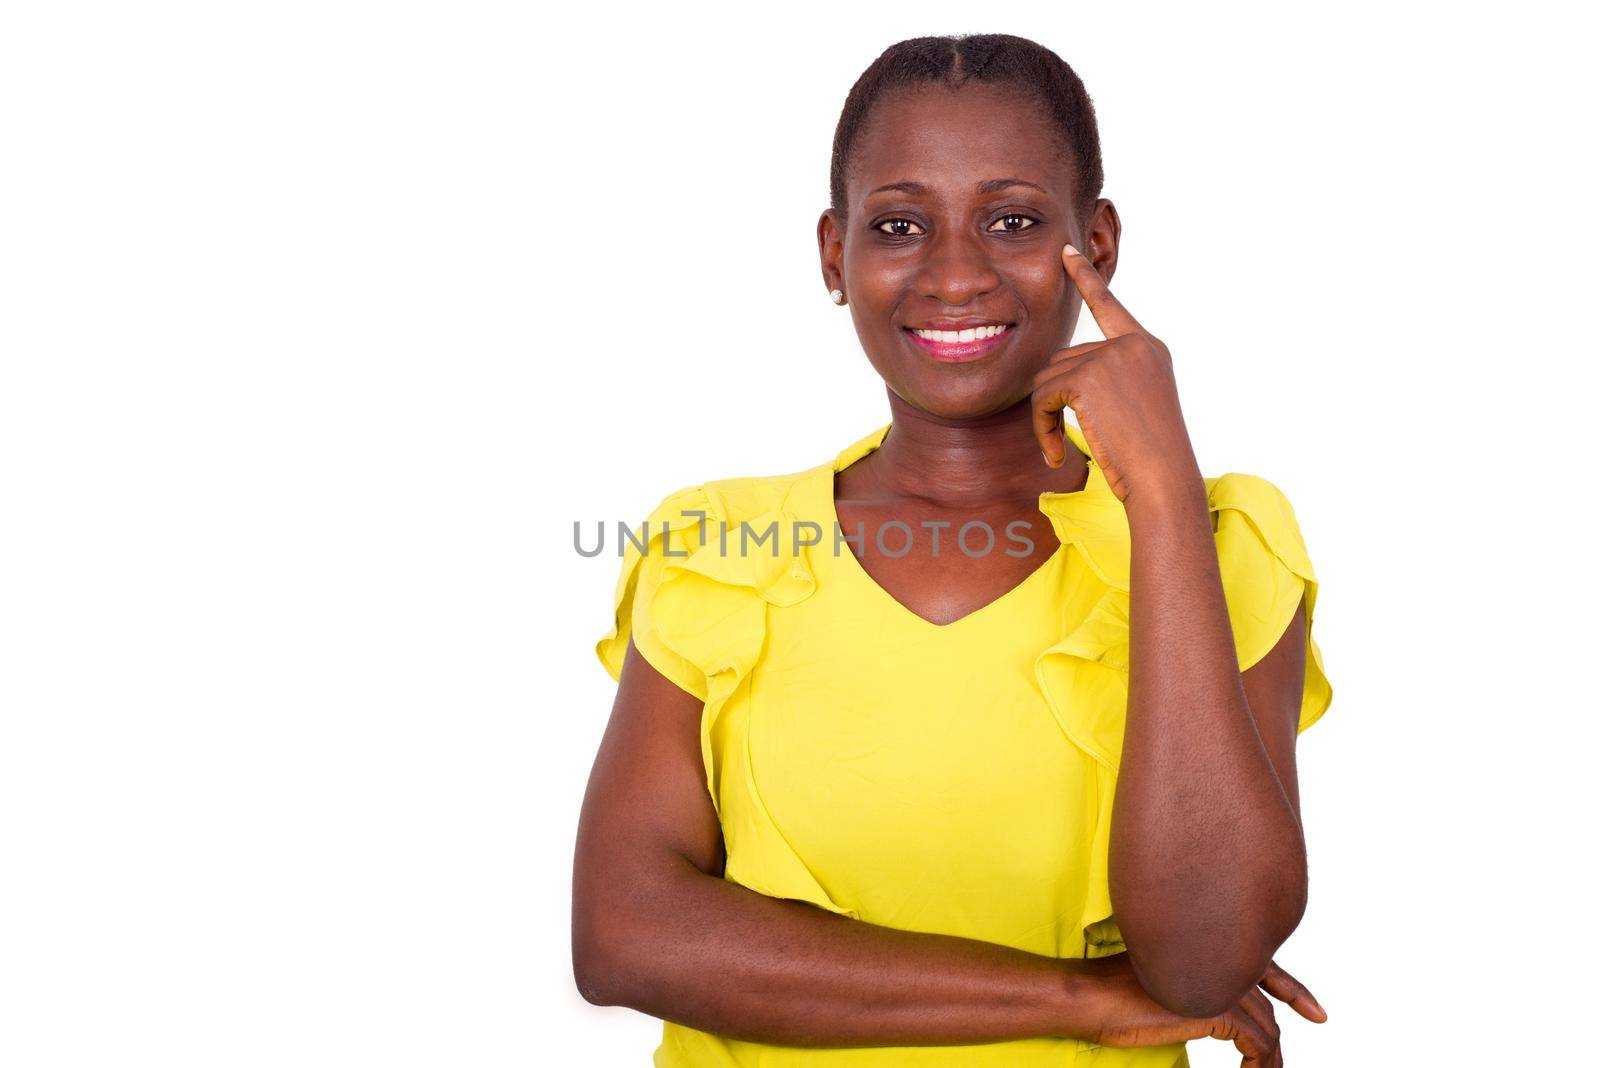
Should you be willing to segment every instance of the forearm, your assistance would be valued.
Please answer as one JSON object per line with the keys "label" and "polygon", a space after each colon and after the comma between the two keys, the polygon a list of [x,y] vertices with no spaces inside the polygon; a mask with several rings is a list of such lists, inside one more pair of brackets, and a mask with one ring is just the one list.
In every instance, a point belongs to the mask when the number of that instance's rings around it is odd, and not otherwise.
{"label": "forearm", "polygon": [[1305,904],[1305,850],[1297,820],[1252,718],[1240,673],[1203,482],[1196,470],[1193,478],[1172,480],[1161,492],[1129,499],[1131,647],[1127,721],[1113,816],[1110,879],[1117,915],[1136,971],[1153,996],[1177,1011],[1201,1016],[1238,1001],[1297,923]]}
{"label": "forearm", "polygon": [[699,1029],[746,1040],[797,1046],[933,1045],[988,1042],[1043,1036],[1088,1036],[1095,1029],[1093,962],[1046,957],[971,939],[896,930],[844,917],[802,903],[771,898],[699,870],[685,861],[680,869],[651,878],[647,889],[616,896],[605,904],[603,926],[591,925],[587,998],[605,1004],[619,1004]]}

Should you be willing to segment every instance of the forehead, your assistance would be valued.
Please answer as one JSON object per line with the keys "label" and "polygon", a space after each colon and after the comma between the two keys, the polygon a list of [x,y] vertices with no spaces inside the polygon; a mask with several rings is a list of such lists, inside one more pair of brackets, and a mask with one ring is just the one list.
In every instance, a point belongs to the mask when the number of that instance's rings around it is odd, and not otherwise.
{"label": "forehead", "polygon": [[996,177],[1019,177],[1048,188],[1064,202],[1070,200],[1073,178],[1060,132],[1055,129],[1041,101],[1015,90],[970,84],[957,90],[935,84],[893,91],[875,103],[855,145],[849,178],[849,196],[856,204],[879,185],[906,180],[924,183],[939,197],[973,196],[977,182]]}

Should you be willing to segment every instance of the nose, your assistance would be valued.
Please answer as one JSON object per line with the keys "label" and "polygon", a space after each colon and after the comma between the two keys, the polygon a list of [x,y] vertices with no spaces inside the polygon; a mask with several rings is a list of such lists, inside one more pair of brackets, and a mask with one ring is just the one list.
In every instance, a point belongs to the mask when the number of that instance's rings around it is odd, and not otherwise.
{"label": "nose", "polygon": [[946,306],[959,307],[998,288],[1001,281],[980,236],[962,233],[955,228],[948,227],[923,246],[926,253],[915,280],[918,294],[939,301]]}

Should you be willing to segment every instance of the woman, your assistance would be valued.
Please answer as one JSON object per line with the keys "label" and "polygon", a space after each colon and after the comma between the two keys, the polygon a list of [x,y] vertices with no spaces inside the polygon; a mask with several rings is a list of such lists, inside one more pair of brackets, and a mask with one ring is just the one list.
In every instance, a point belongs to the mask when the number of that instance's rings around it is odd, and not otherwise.
{"label": "woman", "polygon": [[[987,35],[906,40],[883,53],[852,88],[835,136],[831,202],[818,227],[823,276],[886,384],[892,421],[802,473],[712,480],[668,495],[624,557],[613,628],[597,650],[620,687],[583,807],[574,878],[574,965],[583,996],[666,1019],[656,1065],[1187,1065],[1186,1039],[1232,1040],[1250,1066],[1282,1064],[1269,993],[1314,1021],[1326,1019],[1312,995],[1270,960],[1303,915],[1307,879],[1294,764],[1295,738],[1332,699],[1310,631],[1317,585],[1289,503],[1269,481],[1245,474],[1202,477],[1183,422],[1168,352],[1106,288],[1117,262],[1120,219],[1105,198],[1093,107],[1078,78],[1052,51],[1016,36]],[[1108,340],[1071,345],[1082,302]]]}

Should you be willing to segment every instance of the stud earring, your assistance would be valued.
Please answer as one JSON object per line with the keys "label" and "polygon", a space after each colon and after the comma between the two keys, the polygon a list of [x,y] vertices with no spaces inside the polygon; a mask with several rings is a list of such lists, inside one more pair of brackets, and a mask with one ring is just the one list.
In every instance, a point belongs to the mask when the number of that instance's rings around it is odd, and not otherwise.
{"label": "stud earring", "polygon": [[843,292],[838,289],[832,289],[829,294],[836,305],[841,305],[845,303],[845,297]]}

